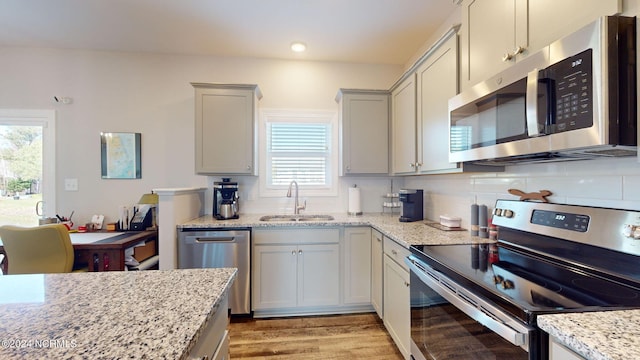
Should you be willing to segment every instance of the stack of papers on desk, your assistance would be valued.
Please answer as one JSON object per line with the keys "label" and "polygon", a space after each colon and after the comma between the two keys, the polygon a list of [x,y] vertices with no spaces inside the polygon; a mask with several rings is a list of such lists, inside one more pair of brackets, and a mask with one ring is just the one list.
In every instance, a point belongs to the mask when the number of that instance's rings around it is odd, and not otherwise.
{"label": "stack of papers on desk", "polygon": [[96,242],[113,237],[115,237],[124,234],[121,232],[111,232],[107,233],[99,232],[94,233],[70,233],[71,240],[72,244],[88,244]]}

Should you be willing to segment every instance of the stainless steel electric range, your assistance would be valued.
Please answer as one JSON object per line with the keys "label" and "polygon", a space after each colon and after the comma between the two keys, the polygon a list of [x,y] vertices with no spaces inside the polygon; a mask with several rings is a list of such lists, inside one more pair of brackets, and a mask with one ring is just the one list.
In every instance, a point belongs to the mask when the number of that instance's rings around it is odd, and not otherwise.
{"label": "stainless steel electric range", "polygon": [[640,212],[614,209],[503,200],[497,200],[492,222],[499,227],[499,240],[492,244],[411,246],[412,255],[406,259],[410,271],[412,356],[416,359],[548,359],[548,336],[536,326],[536,317],[540,314],[640,308]]}

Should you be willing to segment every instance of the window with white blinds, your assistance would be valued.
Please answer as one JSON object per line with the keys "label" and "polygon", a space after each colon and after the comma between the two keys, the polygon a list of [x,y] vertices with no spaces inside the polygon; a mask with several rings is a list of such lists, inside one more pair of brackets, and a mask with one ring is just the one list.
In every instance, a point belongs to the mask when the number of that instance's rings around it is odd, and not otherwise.
{"label": "window with white blinds", "polygon": [[320,188],[330,186],[331,160],[331,124],[323,122],[266,121],[267,156],[266,160],[267,170],[267,185],[275,187],[288,186],[292,180],[296,180],[299,186]]}
{"label": "window with white blinds", "polygon": [[452,126],[450,130],[450,151],[453,152],[467,150],[471,148],[472,134],[472,130],[471,126]]}

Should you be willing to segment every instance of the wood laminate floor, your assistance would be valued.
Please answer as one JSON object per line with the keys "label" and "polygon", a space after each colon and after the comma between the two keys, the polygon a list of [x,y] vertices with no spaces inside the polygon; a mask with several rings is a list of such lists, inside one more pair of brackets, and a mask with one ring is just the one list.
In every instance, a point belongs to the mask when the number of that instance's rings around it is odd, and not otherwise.
{"label": "wood laminate floor", "polygon": [[232,318],[230,326],[230,354],[232,359],[263,359],[267,360],[284,359],[320,360],[361,359],[401,360],[402,357],[385,328],[382,322],[374,313],[344,315],[277,318],[264,319]]}

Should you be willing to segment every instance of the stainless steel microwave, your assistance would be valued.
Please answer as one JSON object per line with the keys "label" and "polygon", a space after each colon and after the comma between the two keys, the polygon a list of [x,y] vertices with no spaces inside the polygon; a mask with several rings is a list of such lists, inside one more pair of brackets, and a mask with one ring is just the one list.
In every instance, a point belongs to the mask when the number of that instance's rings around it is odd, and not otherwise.
{"label": "stainless steel microwave", "polygon": [[603,17],[570,35],[525,58],[501,73],[468,89],[449,100],[449,161],[503,165],[513,163],[587,159],[595,157],[637,156],[636,46],[636,17],[608,16]]}

